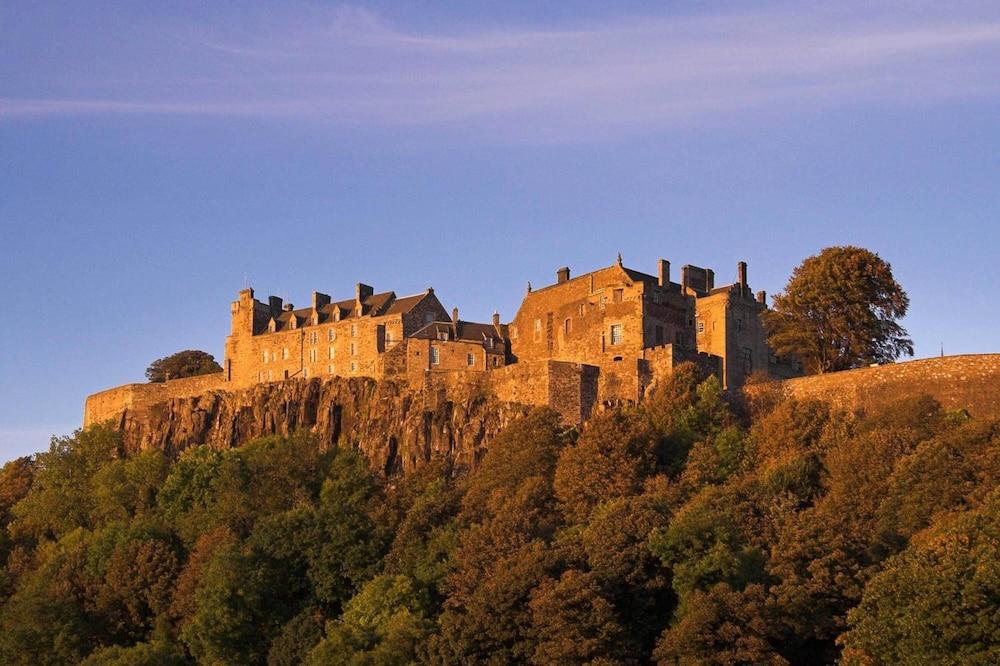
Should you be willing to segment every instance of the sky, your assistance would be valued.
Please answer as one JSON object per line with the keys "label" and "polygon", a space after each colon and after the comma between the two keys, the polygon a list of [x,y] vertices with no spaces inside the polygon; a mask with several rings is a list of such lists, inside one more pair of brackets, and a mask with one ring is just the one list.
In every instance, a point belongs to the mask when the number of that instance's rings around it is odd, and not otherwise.
{"label": "sky", "polygon": [[314,290],[349,299],[358,280],[404,296],[432,286],[447,308],[458,305],[465,320],[512,319],[529,280],[537,287],[551,283],[562,264],[580,273],[611,264],[620,251],[627,266],[654,273],[656,259],[712,267],[720,284],[734,280],[737,261],[748,261],[750,287],[778,293],[797,264],[828,245],[861,244],[887,260],[912,301],[904,323],[920,356],[1000,351],[1000,4],[993,2],[487,2],[439,3],[17,2],[0,3],[0,282],[7,313],[0,337],[0,461],[47,448],[50,437],[79,428],[86,394],[142,379],[150,361],[186,348],[204,349],[221,360],[231,301],[245,284],[304,306]]}

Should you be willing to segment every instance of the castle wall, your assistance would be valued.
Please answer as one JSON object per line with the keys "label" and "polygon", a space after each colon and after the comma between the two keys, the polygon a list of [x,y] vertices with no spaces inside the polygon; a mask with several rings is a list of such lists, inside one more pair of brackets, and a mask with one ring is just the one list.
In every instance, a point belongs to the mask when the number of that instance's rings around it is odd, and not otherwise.
{"label": "castle wall", "polygon": [[[781,381],[780,385],[787,394],[800,399],[812,398],[829,401],[842,408],[853,411],[874,409],[904,398],[926,394],[935,398],[947,409],[965,409],[976,418],[1000,418],[1000,354],[954,356],[925,359],[798,378]],[[748,391],[765,390],[752,386]]]}
{"label": "castle wall", "polygon": [[225,388],[224,373],[214,373],[187,378],[175,379],[158,383],[140,383],[128,384],[89,395],[85,401],[84,420],[84,427],[109,420],[118,420],[126,410],[144,410],[155,404],[173,399],[186,398]]}

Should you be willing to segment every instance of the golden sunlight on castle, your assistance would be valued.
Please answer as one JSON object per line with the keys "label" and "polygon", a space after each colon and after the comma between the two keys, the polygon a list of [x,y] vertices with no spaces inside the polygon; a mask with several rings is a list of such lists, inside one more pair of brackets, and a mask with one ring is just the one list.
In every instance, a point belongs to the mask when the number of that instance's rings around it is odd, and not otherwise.
{"label": "golden sunlight on castle", "polygon": [[747,264],[739,262],[735,283],[716,288],[714,271],[689,265],[682,268],[680,284],[672,281],[669,261],[659,260],[656,276],[625,267],[620,260],[610,266],[572,278],[568,267],[557,270],[555,284],[528,291],[511,324],[501,324],[497,313],[490,324],[460,320],[457,307],[449,316],[432,289],[417,295],[399,297],[393,292],[375,293],[369,285],[356,284],[354,298],[333,302],[330,296],[314,291],[310,307],[297,309],[272,295],[265,304],[255,299],[253,289],[244,289],[232,304],[232,329],[225,346],[224,381],[239,386],[291,379],[330,376],[360,376],[378,379],[400,379],[419,385],[429,373],[513,373],[513,367],[555,362],[579,365],[601,399],[637,400],[646,386],[681,362],[694,362],[707,373],[716,373],[727,388],[739,387],[754,370],[782,377],[795,375],[793,366],[776,358],[767,347],[759,315],[766,308],[764,292],[753,295],[747,281]]}

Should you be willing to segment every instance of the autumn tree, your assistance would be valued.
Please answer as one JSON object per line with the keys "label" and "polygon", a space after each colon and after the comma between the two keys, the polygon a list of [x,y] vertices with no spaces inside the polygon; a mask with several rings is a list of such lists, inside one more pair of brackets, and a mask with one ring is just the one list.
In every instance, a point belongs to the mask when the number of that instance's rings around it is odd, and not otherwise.
{"label": "autumn tree", "polygon": [[852,629],[840,639],[845,648],[843,663],[855,665],[903,663],[932,664],[995,664],[1000,658],[1000,627],[997,622],[998,609],[997,594],[1000,583],[1000,492],[995,491],[986,503],[976,510],[942,517],[932,528],[916,536],[907,549],[887,562],[884,570],[869,582],[860,604],[848,615]]}
{"label": "autumn tree", "polygon": [[169,379],[175,379],[222,372],[222,367],[215,361],[214,356],[203,351],[197,350],[184,350],[154,361],[150,365],[145,372],[147,379],[151,382],[163,382]]}
{"label": "autumn tree", "polygon": [[762,315],[770,346],[778,355],[799,358],[808,373],[816,374],[893,361],[903,355],[913,355],[913,344],[897,321],[907,313],[909,298],[893,276],[890,264],[871,251],[853,246],[828,247],[818,255],[808,258],[795,269],[783,293],[774,296],[773,309]]}

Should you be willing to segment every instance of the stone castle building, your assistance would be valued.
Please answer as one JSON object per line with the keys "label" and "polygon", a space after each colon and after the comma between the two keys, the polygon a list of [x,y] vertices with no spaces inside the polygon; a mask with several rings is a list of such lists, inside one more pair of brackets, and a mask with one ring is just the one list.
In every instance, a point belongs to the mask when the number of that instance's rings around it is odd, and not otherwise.
{"label": "stone castle building", "polygon": [[231,305],[232,327],[225,346],[223,383],[234,386],[331,376],[402,380],[416,387],[436,380],[460,382],[484,375],[512,399],[525,399],[525,393],[537,389],[527,402],[553,402],[555,393],[571,393],[573,406],[584,418],[595,401],[639,400],[647,386],[681,362],[695,362],[704,373],[716,373],[727,388],[738,388],[752,372],[761,370],[779,378],[796,375],[793,365],[778,360],[768,349],[759,314],[766,309],[764,292],[753,295],[748,284],[746,263],[739,262],[735,283],[716,288],[714,271],[689,265],[681,268],[680,282],[672,282],[670,262],[660,259],[655,276],[623,266],[620,256],[613,265],[571,278],[569,267],[557,270],[555,284],[528,291],[511,324],[502,324],[497,313],[489,323],[462,321],[457,308],[449,315],[431,288],[417,295],[399,297],[392,291],[376,294],[371,286],[357,283],[354,298],[335,302],[328,295],[314,291],[310,307],[298,309],[271,295],[266,304],[255,299],[253,289],[244,289]]}

